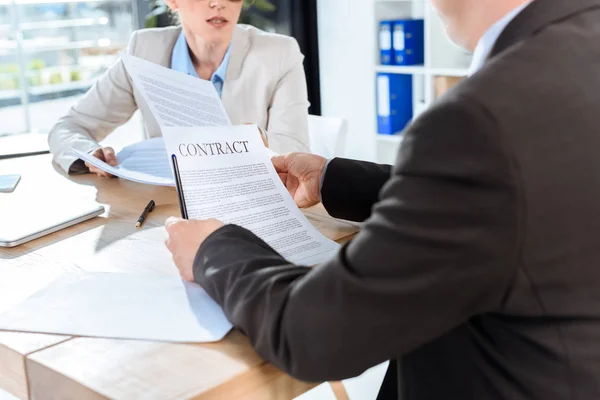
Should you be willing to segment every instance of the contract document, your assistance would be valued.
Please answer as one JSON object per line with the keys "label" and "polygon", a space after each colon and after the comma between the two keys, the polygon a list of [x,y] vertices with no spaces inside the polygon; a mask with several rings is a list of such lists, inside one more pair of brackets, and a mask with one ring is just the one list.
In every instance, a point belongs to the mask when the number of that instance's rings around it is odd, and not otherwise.
{"label": "contract document", "polygon": [[140,92],[148,105],[161,128],[174,127],[217,126],[232,125],[215,87],[211,81],[199,79],[180,72],[169,69],[127,54],[122,57],[126,68],[136,87]]}
{"label": "contract document", "polygon": [[253,125],[238,126],[193,128],[164,128],[163,135],[168,153],[176,158],[182,186],[183,201],[190,219],[204,219],[215,218],[225,223],[239,225],[253,232],[289,261],[309,266],[326,261],[338,251],[339,245],[325,237],[310,223],[298,208],[273,167],[268,150],[264,145],[257,127]]}

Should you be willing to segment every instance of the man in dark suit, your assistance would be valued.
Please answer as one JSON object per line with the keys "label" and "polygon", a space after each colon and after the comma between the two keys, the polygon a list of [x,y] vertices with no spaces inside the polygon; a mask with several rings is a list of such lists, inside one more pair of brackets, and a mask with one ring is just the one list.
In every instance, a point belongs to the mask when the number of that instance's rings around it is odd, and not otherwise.
{"label": "man in dark suit", "polygon": [[169,247],[184,277],[197,281],[221,305],[232,323],[246,333],[260,355],[295,377],[313,381],[336,380],[358,375],[366,369],[388,359],[396,359],[402,399],[496,399],[517,400],[600,399],[600,132],[600,0],[433,0],[454,40],[476,52],[474,74],[439,101],[407,130],[395,167],[336,158],[329,162],[315,155],[293,154],[277,158],[273,162],[299,206],[309,206],[321,200],[332,216],[364,222],[360,233],[329,262],[310,271],[289,263],[248,230],[214,221],[168,221]]}

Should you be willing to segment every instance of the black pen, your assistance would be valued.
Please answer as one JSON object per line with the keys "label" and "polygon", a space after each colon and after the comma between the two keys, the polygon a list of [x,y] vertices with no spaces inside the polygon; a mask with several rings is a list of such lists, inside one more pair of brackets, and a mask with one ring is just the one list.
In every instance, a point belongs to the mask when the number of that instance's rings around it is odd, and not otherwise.
{"label": "black pen", "polygon": [[181,215],[183,219],[188,219],[188,215],[184,196],[182,184],[179,171],[177,159],[174,153],[171,157],[172,159],[172,163],[174,174],[175,181],[180,207]]}
{"label": "black pen", "polygon": [[143,223],[147,217],[148,213],[149,213],[153,210],[155,206],[155,202],[151,199],[150,201],[138,219],[136,224],[136,228],[140,228]]}

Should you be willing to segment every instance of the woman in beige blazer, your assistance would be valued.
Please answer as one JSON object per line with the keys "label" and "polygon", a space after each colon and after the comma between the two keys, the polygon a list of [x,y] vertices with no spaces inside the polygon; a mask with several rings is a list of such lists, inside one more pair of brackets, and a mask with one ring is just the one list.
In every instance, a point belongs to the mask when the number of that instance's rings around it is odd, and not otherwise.
{"label": "woman in beige blazer", "polygon": [[[254,123],[268,131],[269,147],[276,152],[307,151],[309,147],[308,130],[308,107],[306,81],[303,66],[303,56],[295,39],[265,32],[253,27],[237,24],[242,6],[242,0],[168,0],[169,7],[180,15],[181,26],[135,31],[131,37],[127,51],[131,55],[142,58],[162,66],[173,68],[172,61],[185,66],[185,61],[173,58],[187,44],[191,72],[200,78],[212,80],[221,95],[224,106],[233,124]],[[88,171],[88,166],[68,152],[72,148],[91,153],[113,165],[117,165],[114,151],[99,144],[113,130],[127,121],[137,109],[141,110],[148,138],[161,136],[159,126],[141,95],[134,87],[120,59],[53,128],[49,135],[49,144],[55,162],[68,173]],[[90,166],[89,171],[103,175],[107,174]]]}

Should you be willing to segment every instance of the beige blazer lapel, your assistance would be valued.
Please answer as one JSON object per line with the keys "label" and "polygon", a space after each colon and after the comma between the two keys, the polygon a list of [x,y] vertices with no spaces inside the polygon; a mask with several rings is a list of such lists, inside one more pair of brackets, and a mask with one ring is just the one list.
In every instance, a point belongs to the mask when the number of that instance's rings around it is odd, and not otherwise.
{"label": "beige blazer lapel", "polygon": [[171,64],[173,51],[176,43],[180,35],[182,30],[181,26],[178,26],[176,30],[175,28],[170,36],[166,38],[166,45],[163,47],[168,51],[159,52],[160,56],[158,58],[156,62],[159,65],[169,68],[171,68]]}
{"label": "beige blazer lapel", "polygon": [[239,79],[241,75],[243,64],[250,47],[250,41],[248,31],[238,26],[237,25],[232,38],[230,60],[227,68],[225,81],[223,86],[221,99],[225,108],[228,112],[232,123],[242,123],[245,121],[238,121],[238,108],[235,103],[236,94],[241,83]]}

